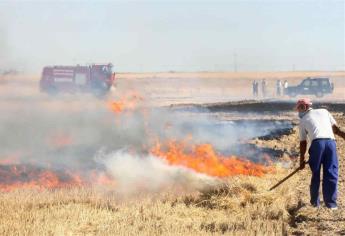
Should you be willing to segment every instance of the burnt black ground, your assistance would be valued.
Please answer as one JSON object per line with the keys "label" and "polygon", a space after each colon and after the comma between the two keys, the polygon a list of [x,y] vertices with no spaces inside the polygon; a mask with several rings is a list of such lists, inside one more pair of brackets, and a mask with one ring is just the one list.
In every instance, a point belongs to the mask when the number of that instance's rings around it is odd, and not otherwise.
{"label": "burnt black ground", "polygon": [[[172,106],[173,109],[187,110],[192,109],[205,110],[213,112],[232,112],[255,113],[270,113],[277,114],[283,112],[289,112],[294,111],[296,101],[290,101],[268,100],[243,100],[245,101],[227,102],[221,103],[197,104],[184,104]],[[314,108],[325,108],[333,112],[341,112],[345,113],[345,102],[314,102],[313,105]]]}

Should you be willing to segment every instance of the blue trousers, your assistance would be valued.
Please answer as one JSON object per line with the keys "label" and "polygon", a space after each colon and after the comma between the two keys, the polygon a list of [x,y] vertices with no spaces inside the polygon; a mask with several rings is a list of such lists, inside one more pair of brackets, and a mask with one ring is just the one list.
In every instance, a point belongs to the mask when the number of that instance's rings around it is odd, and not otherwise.
{"label": "blue trousers", "polygon": [[322,182],[323,198],[326,206],[330,208],[337,206],[336,199],[337,201],[337,193],[338,171],[338,160],[336,150],[336,144],[334,140],[328,139],[317,139],[312,142],[309,151],[310,158],[309,163],[312,173],[310,188],[310,192],[311,198],[310,203],[314,206],[319,206],[320,202],[319,195],[320,177],[321,165],[323,170],[323,180]]}

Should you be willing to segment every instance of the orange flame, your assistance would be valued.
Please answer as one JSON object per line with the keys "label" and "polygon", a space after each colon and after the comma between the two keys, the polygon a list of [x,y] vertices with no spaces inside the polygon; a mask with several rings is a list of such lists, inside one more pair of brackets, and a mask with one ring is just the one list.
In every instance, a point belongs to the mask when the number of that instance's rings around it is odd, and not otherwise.
{"label": "orange flame", "polygon": [[21,164],[17,164],[15,165],[0,165],[0,190],[5,192],[12,191],[16,189],[37,189],[37,190],[58,188],[76,186],[81,186],[82,184],[79,179],[74,178],[73,176],[66,173],[58,173],[53,171],[40,168],[29,165]]}
{"label": "orange flame", "polygon": [[120,100],[112,101],[108,102],[108,105],[109,109],[115,113],[120,113],[124,111],[125,110],[129,110],[131,111],[136,109],[139,103],[139,102],[143,100],[142,96],[141,96],[135,92],[131,92],[118,99]]}
{"label": "orange flame", "polygon": [[97,185],[101,186],[116,187],[116,182],[111,176],[106,173],[102,172],[99,172],[93,171],[90,176],[91,176],[92,182]]}
{"label": "orange flame", "polygon": [[186,151],[186,144],[173,141],[169,141],[166,146],[166,151],[162,150],[161,146],[158,142],[156,145],[151,151],[152,154],[167,161],[170,165],[183,166],[193,170],[199,173],[217,177],[225,177],[237,175],[241,175],[262,176],[267,173],[272,171],[274,167],[269,167],[251,162],[247,160],[241,159],[235,156],[224,156],[217,154],[211,144],[202,144],[193,146],[189,152]]}
{"label": "orange flame", "polygon": [[28,164],[13,164],[11,165],[0,165],[0,191],[5,192],[9,192],[18,189],[36,189],[34,190],[52,189],[78,187],[93,185],[99,185],[109,187],[115,187],[115,180],[105,173],[101,171],[91,171],[88,173],[83,173],[83,174],[66,170],[57,171],[38,167]]}
{"label": "orange flame", "polygon": [[121,101],[111,101],[113,102],[109,102],[108,106],[110,109],[112,111],[116,113],[121,113],[123,111],[124,107],[124,103]]}

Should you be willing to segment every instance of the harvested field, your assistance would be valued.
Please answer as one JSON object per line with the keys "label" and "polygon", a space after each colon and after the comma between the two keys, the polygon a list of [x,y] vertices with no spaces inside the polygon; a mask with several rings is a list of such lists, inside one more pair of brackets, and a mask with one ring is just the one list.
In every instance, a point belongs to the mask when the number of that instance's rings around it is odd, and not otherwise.
{"label": "harvested field", "polygon": [[[213,97],[212,88],[202,96],[178,93],[179,80],[188,80],[189,76],[172,73],[161,79],[144,75],[123,75],[109,97],[98,99],[88,95],[63,95],[53,98],[37,91],[37,77],[16,77],[0,85],[1,99],[0,137],[3,141],[0,150],[0,235],[242,235],[341,235],[345,233],[345,177],[344,173],[345,141],[337,138],[340,167],[339,196],[339,210],[331,211],[323,207],[316,209],[309,206],[309,190],[310,170],[306,168],[273,191],[267,190],[294,169],[298,153],[297,116],[291,109],[295,101],[288,100],[232,101],[232,95],[253,79],[268,75],[247,75],[246,79],[240,80],[234,75],[216,75],[230,83],[239,83],[238,87],[229,86],[225,92],[231,94],[225,98]],[[330,97],[317,101],[315,105],[329,108],[341,127],[345,127],[343,95],[339,92]],[[199,88],[202,93],[215,78],[206,73],[197,79],[208,81],[207,86]],[[303,74],[272,74],[272,79],[307,75]],[[150,80],[150,86],[133,85],[131,80],[146,80]],[[167,80],[172,87],[177,86],[168,93]],[[343,76],[343,74],[329,73],[334,76]],[[24,80],[22,88],[16,85]],[[126,91],[132,90],[129,96]]]}

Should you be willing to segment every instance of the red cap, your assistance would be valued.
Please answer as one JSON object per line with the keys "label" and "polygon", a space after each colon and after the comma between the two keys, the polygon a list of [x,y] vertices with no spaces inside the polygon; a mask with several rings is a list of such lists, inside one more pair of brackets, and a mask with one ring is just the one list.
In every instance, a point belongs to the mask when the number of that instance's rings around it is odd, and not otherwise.
{"label": "red cap", "polygon": [[300,106],[305,106],[306,108],[311,106],[312,104],[311,100],[307,98],[303,98],[303,99],[298,100],[296,105],[295,107],[296,111]]}

